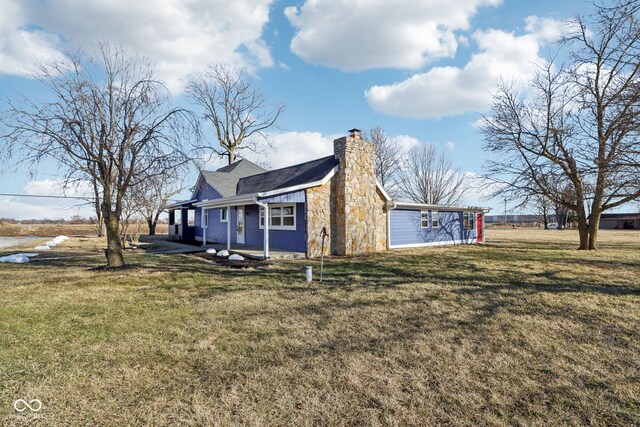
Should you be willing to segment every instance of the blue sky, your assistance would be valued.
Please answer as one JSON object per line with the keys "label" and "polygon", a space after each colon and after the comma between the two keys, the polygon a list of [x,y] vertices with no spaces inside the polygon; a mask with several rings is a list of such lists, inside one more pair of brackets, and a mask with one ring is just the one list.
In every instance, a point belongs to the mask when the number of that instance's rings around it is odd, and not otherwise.
{"label": "blue sky", "polygon": [[[492,81],[501,78],[524,83],[537,63],[552,49],[551,40],[562,30],[562,22],[576,13],[589,13],[592,3],[581,0],[548,1],[496,0],[418,0],[411,2],[396,0],[234,0],[191,0],[88,1],[60,0],[0,0],[0,99],[10,99],[21,93],[36,99],[47,96],[35,81],[26,77],[30,67],[57,56],[59,46],[74,48],[106,40],[140,52],[154,60],[180,105],[186,102],[181,93],[181,82],[188,74],[202,71],[206,65],[222,60],[247,68],[270,100],[286,104],[286,112],[272,139],[277,152],[262,159],[277,168],[331,153],[331,139],[345,134],[348,129],[381,126],[404,147],[429,142],[449,151],[464,173],[481,173],[485,156],[480,135],[474,125],[489,106]],[[0,217],[34,218],[92,214],[90,210],[51,200],[0,196]],[[56,168],[44,163],[38,176],[29,176],[26,170],[0,177],[0,193],[58,194]],[[482,195],[470,190],[466,203],[499,208],[500,202],[482,199]]]}

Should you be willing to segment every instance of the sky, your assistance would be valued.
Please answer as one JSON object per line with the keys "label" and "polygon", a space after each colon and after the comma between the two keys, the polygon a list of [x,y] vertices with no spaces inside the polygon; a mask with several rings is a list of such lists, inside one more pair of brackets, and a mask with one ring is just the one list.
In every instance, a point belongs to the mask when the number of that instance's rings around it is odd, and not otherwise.
{"label": "sky", "polygon": [[[553,40],[575,13],[588,14],[592,4],[584,0],[413,0],[233,0],[55,0],[0,0],[0,101],[25,96],[33,100],[46,99],[47,91],[28,75],[38,64],[60,57],[61,49],[85,48],[106,40],[152,59],[171,92],[175,104],[191,107],[183,93],[183,82],[190,74],[202,72],[210,63],[226,62],[245,69],[271,102],[285,104],[286,111],[270,138],[275,151],[257,160],[277,168],[332,154],[332,141],[352,128],[367,129],[380,126],[406,150],[417,144],[433,144],[450,153],[460,170],[472,177],[482,173],[486,159],[477,123],[490,106],[492,85],[501,79],[524,85],[536,65],[553,51]],[[73,201],[0,196],[0,218],[57,218],[93,214],[90,208]],[[58,169],[45,161],[34,176],[24,169],[0,176],[0,193],[61,195]],[[469,188],[464,204],[493,207],[495,213],[503,213],[502,201],[486,199],[485,188]],[[212,168],[225,164],[220,159],[207,166]],[[195,182],[196,171],[186,180]]]}

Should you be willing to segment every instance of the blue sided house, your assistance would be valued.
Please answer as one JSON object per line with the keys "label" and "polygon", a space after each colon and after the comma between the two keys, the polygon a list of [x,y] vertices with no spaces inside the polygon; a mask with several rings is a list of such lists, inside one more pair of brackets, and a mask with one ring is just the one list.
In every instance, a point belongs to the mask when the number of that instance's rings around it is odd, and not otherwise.
{"label": "blue sided house", "polygon": [[169,237],[176,240],[224,245],[228,248],[262,248],[264,258],[268,258],[270,248],[304,253],[308,257],[319,257],[323,248],[325,254],[342,255],[354,255],[394,249],[441,245],[482,243],[484,239],[484,209],[476,207],[458,207],[409,203],[392,200],[376,179],[374,145],[360,138],[360,130],[352,129],[350,135],[334,140],[334,155],[276,170],[266,170],[247,160],[240,160],[214,171],[201,171],[190,200],[169,205]]}

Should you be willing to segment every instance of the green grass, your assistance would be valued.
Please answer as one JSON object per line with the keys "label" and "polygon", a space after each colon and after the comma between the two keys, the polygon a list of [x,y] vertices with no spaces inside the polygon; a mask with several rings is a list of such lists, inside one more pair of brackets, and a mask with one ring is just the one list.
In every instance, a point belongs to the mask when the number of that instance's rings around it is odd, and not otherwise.
{"label": "green grass", "polygon": [[[137,267],[122,271],[90,271],[103,262],[94,240],[74,241],[46,256],[63,258],[23,265],[0,265],[0,425],[24,425],[31,419],[15,416],[12,404],[17,398],[42,400],[40,425],[419,425],[631,425],[640,423],[640,232],[603,232],[599,252],[576,252],[574,231],[488,231],[489,244],[391,252],[374,256],[328,259],[325,283],[304,283],[304,265],[319,266],[316,261],[277,262],[264,269],[226,269],[186,255],[154,255],[132,252],[126,259]],[[73,257],[87,252],[94,257]]]}

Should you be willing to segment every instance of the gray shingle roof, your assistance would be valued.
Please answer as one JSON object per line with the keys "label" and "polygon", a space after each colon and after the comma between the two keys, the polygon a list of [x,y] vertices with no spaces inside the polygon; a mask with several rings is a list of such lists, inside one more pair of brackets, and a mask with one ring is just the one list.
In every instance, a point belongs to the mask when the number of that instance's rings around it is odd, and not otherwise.
{"label": "gray shingle roof", "polygon": [[241,178],[265,172],[265,169],[245,159],[241,160],[213,171],[202,170],[201,173],[206,182],[210,185],[224,197],[228,197],[236,195],[236,190],[238,182]]}
{"label": "gray shingle roof", "polygon": [[243,177],[238,181],[236,194],[247,194],[270,191],[309,183],[321,180],[340,162],[332,155],[326,157],[288,167],[266,172]]}

